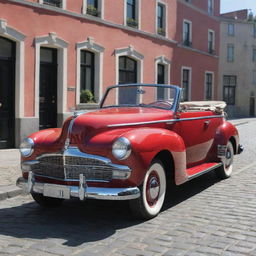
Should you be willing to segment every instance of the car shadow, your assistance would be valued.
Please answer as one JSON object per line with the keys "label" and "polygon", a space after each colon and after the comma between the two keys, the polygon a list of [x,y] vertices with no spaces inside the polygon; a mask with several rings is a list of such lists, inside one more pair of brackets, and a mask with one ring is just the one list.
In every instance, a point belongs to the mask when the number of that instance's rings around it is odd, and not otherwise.
{"label": "car shadow", "polygon": [[[34,239],[60,239],[62,244],[68,246],[78,246],[84,243],[99,241],[112,236],[119,230],[143,223],[143,221],[134,219],[130,214],[128,202],[124,201],[104,201],[88,200],[84,202],[77,200],[68,200],[60,207],[56,208],[44,209],[40,207],[34,202],[24,203],[20,205],[9,208],[4,208],[0,207],[0,234],[17,238]],[[219,181],[213,173],[209,173],[183,185],[171,189],[167,194],[167,198],[162,211],[172,210],[172,207],[199,193]]]}

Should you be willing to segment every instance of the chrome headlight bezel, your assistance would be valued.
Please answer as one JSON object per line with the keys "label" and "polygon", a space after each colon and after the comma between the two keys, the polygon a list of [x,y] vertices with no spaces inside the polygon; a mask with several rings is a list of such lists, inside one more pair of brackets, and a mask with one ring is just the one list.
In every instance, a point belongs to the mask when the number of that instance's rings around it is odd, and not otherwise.
{"label": "chrome headlight bezel", "polygon": [[34,141],[30,138],[26,138],[20,145],[20,152],[23,157],[28,157],[32,155],[34,151]]}
{"label": "chrome headlight bezel", "polygon": [[119,160],[124,160],[128,158],[130,156],[131,152],[131,145],[130,141],[126,138],[124,137],[120,137],[113,143],[112,148],[112,153],[115,158]]}

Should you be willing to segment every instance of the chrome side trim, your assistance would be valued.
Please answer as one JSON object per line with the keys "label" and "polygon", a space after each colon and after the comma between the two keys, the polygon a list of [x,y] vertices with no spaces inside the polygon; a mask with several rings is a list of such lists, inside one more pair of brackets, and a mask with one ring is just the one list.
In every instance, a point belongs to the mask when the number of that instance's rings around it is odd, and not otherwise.
{"label": "chrome side trim", "polygon": [[218,163],[220,164],[216,164],[216,165],[205,170],[201,172],[195,174],[188,177],[188,181],[189,181],[200,176],[209,172],[213,170],[222,166],[224,164],[222,163]]}
{"label": "chrome side trim", "polygon": [[[138,187],[120,188],[113,188],[91,187],[87,187],[82,190],[81,191],[81,187],[77,186],[67,186],[70,190],[70,197],[82,198],[89,199],[110,200],[131,200],[140,197],[140,191]],[[43,183],[33,182],[31,192],[43,194],[44,190],[44,185],[46,184],[47,186],[47,183]],[[16,185],[21,188],[26,192],[28,192],[27,189],[27,185],[28,181],[21,177],[17,179]],[[57,190],[59,185],[55,185]],[[52,187],[55,184],[51,184]],[[83,195],[80,194],[82,193]]]}
{"label": "chrome side trim", "polygon": [[223,115],[214,115],[212,116],[195,117],[191,118],[176,119],[162,120],[157,121],[141,122],[130,123],[120,124],[113,124],[106,126],[109,127],[116,127],[131,126],[144,125],[151,124],[175,122],[188,121],[198,120],[207,119],[222,118],[225,116]]}

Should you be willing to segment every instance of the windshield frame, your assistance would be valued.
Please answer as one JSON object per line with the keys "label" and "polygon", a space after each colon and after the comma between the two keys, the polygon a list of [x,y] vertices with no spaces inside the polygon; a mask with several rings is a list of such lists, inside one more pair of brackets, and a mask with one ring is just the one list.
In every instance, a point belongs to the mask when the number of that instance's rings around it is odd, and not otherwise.
{"label": "windshield frame", "polygon": [[154,106],[150,106],[153,108],[163,109],[170,110],[176,112],[179,106],[180,99],[181,95],[181,90],[182,90],[179,86],[166,84],[144,84],[136,83],[133,83],[129,84],[123,84],[115,85],[108,87],[106,91],[103,96],[99,106],[101,109],[105,108],[118,107],[116,108],[133,107],[149,107],[147,106],[140,105],[126,106],[113,105],[109,106],[103,106],[104,102],[107,97],[110,90],[113,89],[118,88],[135,86],[137,87],[144,86],[149,87],[153,87],[158,88],[156,87],[165,88],[170,88],[175,90],[175,94],[174,103],[173,103],[171,108],[170,109],[166,108],[161,108]]}

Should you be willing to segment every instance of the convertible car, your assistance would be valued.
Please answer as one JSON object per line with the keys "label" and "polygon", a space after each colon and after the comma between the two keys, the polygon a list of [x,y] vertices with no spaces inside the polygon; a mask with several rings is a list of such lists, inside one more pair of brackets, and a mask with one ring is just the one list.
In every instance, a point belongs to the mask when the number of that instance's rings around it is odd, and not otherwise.
{"label": "convertible car", "polygon": [[30,135],[20,146],[22,176],[17,181],[17,185],[30,193],[36,202],[42,206],[55,206],[61,204],[64,199],[77,198],[81,200],[90,199],[117,200],[129,200],[131,211],[135,216],[146,219],[150,219],[158,215],[163,205],[168,184],[179,185],[213,170],[222,178],[229,178],[232,172],[234,155],[241,153],[243,149],[239,142],[238,130],[230,123],[225,120],[224,102],[181,102],[181,87],[169,85],[131,84],[113,86],[108,88],[101,102],[99,109],[93,112],[79,111],[66,120],[62,128],[57,128],[42,130]]}

